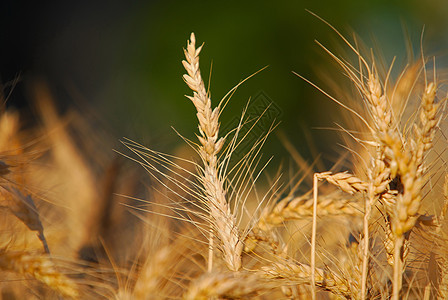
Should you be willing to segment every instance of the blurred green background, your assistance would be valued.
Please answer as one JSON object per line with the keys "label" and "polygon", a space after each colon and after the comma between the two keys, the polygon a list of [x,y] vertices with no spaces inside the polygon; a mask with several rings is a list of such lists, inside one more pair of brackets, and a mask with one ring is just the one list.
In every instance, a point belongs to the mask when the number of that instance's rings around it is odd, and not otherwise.
{"label": "blurred green background", "polygon": [[[349,36],[355,31],[366,43],[374,39],[388,63],[395,55],[405,58],[407,41],[406,30],[417,54],[422,30],[425,25],[424,43],[426,54],[436,54],[440,63],[444,64],[448,42],[448,2],[444,0],[370,1],[349,0],[331,1],[191,1],[72,1],[1,1],[1,20],[0,75],[6,92],[9,82],[19,75],[20,81],[9,100],[8,105],[26,109],[31,106],[26,87],[28,82],[43,77],[53,90],[61,112],[73,105],[82,110],[88,105],[106,122],[117,141],[124,135],[153,148],[169,152],[177,144],[182,143],[170,126],[191,139],[197,130],[194,107],[183,95],[191,93],[182,80],[183,49],[191,32],[195,32],[199,43],[206,42],[201,57],[201,67],[204,79],[209,80],[213,100],[215,104],[241,80],[268,65],[269,67],[242,85],[235,94],[222,117],[223,128],[239,115],[249,99],[262,91],[281,110],[279,130],[285,134],[302,155],[311,158],[310,135],[316,146],[316,152],[321,153],[330,161],[339,148],[337,133],[319,128],[335,127],[334,123],[339,120],[338,107],[305,82],[291,73],[295,71],[325,88],[317,69],[339,78],[342,73],[329,63],[328,57],[314,41],[316,39],[333,49],[337,49],[334,45],[342,43],[328,27],[304,9],[313,11]],[[263,151],[269,156],[276,155],[280,160],[285,152],[274,134]]]}

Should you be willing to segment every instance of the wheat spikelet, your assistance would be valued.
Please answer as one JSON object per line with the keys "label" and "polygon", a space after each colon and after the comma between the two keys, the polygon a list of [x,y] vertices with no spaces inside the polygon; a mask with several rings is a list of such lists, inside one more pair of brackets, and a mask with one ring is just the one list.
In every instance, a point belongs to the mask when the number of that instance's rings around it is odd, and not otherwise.
{"label": "wheat spikelet", "polygon": [[367,83],[363,84],[363,93],[371,113],[375,129],[372,133],[375,138],[377,147],[376,156],[372,161],[371,171],[369,175],[371,183],[369,186],[369,207],[374,206],[379,195],[385,193],[388,189],[388,184],[390,181],[390,177],[395,177],[396,173],[396,165],[393,159],[387,156],[392,152],[390,145],[382,141],[386,140],[396,142],[400,142],[400,137],[395,133],[394,117],[392,114],[392,110],[386,96],[383,91],[378,75],[374,66],[369,71]]}
{"label": "wheat spikelet", "polygon": [[23,275],[32,277],[48,286],[50,288],[67,297],[76,298],[79,296],[76,286],[70,279],[56,270],[54,264],[50,258],[46,256],[33,255],[25,252],[8,252],[3,249],[0,253],[0,269],[7,271],[14,272]]}
{"label": "wheat spikelet", "polygon": [[432,147],[435,134],[435,129],[440,119],[437,116],[439,109],[441,103],[435,103],[435,99],[437,88],[436,84],[434,82],[430,82],[425,88],[422,98],[421,102],[421,106],[420,119],[421,124],[420,128],[417,126],[414,127],[415,143],[417,149],[414,150],[414,159],[418,165],[417,176],[418,178],[422,175],[424,170],[423,166],[423,162],[424,156],[428,150]]}
{"label": "wheat spikelet", "polygon": [[365,87],[365,92],[366,98],[370,105],[370,111],[374,120],[374,122],[377,128],[378,132],[385,133],[389,131],[392,126],[393,119],[392,110],[386,96],[383,92],[380,81],[374,65],[368,75],[367,87]]}
{"label": "wheat spikelet", "polygon": [[210,213],[211,225],[220,243],[219,246],[223,253],[224,260],[230,270],[237,271],[241,266],[241,254],[243,246],[240,240],[237,226],[226,199],[226,194],[223,185],[223,179],[220,177],[218,169],[218,159],[217,155],[224,143],[224,138],[219,138],[219,124],[218,119],[221,107],[211,108],[211,102],[204,85],[199,68],[199,56],[202,46],[196,49],[196,42],[194,33],[192,33],[186,49],[184,50],[186,59],[183,64],[188,74],[184,75],[184,79],[187,84],[193,91],[193,96],[186,96],[192,101],[196,108],[199,122],[199,133],[198,137],[200,144],[198,150],[203,162],[203,167],[201,178],[207,203],[206,204]]}
{"label": "wheat spikelet", "polygon": [[368,185],[360,179],[353,175],[346,172],[332,174],[332,172],[323,172],[318,174],[319,179],[324,179],[338,187],[342,190],[347,193],[352,194],[359,192],[367,191]]}

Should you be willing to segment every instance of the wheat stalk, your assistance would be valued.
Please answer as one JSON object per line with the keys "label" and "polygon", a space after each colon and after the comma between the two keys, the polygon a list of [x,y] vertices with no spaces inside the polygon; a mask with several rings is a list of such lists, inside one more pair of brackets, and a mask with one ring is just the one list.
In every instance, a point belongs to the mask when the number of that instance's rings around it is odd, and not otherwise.
{"label": "wheat stalk", "polygon": [[[186,49],[184,49],[186,60],[182,61],[187,73],[183,78],[187,84],[193,91],[193,96],[187,96],[193,103],[197,111],[197,116],[199,123],[199,133],[198,138],[200,143],[198,150],[203,163],[203,167],[201,179],[207,201],[207,205],[210,213],[211,225],[220,243],[220,248],[222,249],[224,260],[230,270],[235,271],[239,270],[241,266],[241,254],[243,247],[235,221],[234,217],[227,202],[226,197],[223,180],[219,173],[218,154],[224,143],[224,138],[219,138],[219,122],[220,106],[212,109],[211,102],[202,79],[199,67],[199,56],[202,46],[196,48],[196,41],[194,33],[192,33]],[[210,241],[211,250],[213,238],[211,236]],[[209,259],[209,271],[211,268],[211,259]]]}

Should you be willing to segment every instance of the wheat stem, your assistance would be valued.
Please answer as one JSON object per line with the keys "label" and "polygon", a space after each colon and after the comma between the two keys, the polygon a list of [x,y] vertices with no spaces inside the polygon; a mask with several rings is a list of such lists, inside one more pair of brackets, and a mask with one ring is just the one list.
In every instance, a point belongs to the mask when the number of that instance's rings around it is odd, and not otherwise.
{"label": "wheat stem", "polygon": [[[364,233],[363,242],[364,244],[362,260],[361,287],[361,298],[362,300],[366,299],[367,289],[368,262],[369,250],[369,221],[372,208],[370,204],[369,198],[366,198],[365,203],[365,211],[363,223],[363,229]],[[370,190],[372,190],[371,187]]]}
{"label": "wheat stem", "polygon": [[213,259],[214,253],[213,249],[214,243],[214,234],[213,229],[210,229],[209,233],[209,237],[208,254],[208,263],[207,270],[209,273],[212,272],[213,268]]}
{"label": "wheat stem", "polygon": [[319,174],[315,173],[314,175],[313,182],[313,218],[312,225],[311,248],[311,269],[312,299],[315,300],[316,298],[315,274],[315,269],[316,243],[317,221],[317,208],[318,188]]}
{"label": "wheat stem", "polygon": [[392,299],[395,300],[399,300],[399,296],[401,291],[402,285],[402,268],[403,268],[402,264],[401,251],[403,244],[404,240],[404,236],[398,236],[395,242],[394,251],[394,265],[393,286],[393,290]]}

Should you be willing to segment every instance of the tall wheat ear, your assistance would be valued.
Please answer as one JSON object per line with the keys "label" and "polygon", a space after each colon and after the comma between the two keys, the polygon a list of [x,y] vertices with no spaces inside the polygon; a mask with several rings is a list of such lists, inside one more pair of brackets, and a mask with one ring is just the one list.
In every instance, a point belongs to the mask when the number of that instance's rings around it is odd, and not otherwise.
{"label": "tall wheat ear", "polygon": [[[226,198],[223,179],[219,171],[219,167],[218,154],[223,146],[225,139],[219,136],[219,124],[220,106],[216,107],[212,110],[211,102],[204,84],[199,67],[199,55],[203,46],[196,48],[196,39],[194,33],[192,33],[186,49],[184,50],[186,59],[182,62],[187,72],[184,76],[184,80],[193,92],[193,96],[187,96],[193,103],[197,111],[197,116],[199,123],[199,140],[198,151],[203,163],[203,168],[200,175],[202,184],[210,215],[212,229],[218,238],[219,243],[218,247],[222,250],[224,259],[229,269],[233,271],[239,270],[241,266],[241,256],[243,245],[240,239],[234,216],[231,211]],[[210,235],[210,249],[213,250],[213,235]]]}
{"label": "tall wheat ear", "polygon": [[[371,109],[373,117],[377,147],[377,160],[389,170],[388,185],[386,191],[376,196],[384,205],[387,220],[390,224],[391,233],[386,236],[391,239],[394,247],[393,256],[394,277],[393,282],[393,299],[399,299],[402,287],[402,275],[405,268],[406,253],[408,253],[408,242],[409,236],[419,217],[423,196],[423,187],[425,179],[423,175],[424,167],[423,168],[425,154],[431,149],[438,120],[438,114],[440,103],[436,104],[435,100],[436,90],[436,77],[433,78],[434,82],[428,82],[425,71],[425,81],[421,98],[419,119],[413,120],[413,132],[411,133],[402,128],[401,114],[390,109],[386,114],[387,107],[392,107],[391,99],[386,89],[389,83],[385,81],[382,86],[377,72],[374,65],[368,70],[368,77],[364,94]],[[376,174],[370,178],[372,183],[376,182]],[[370,206],[375,204],[371,199]],[[418,91],[412,91],[415,95]],[[371,190],[370,195],[374,194]]]}

